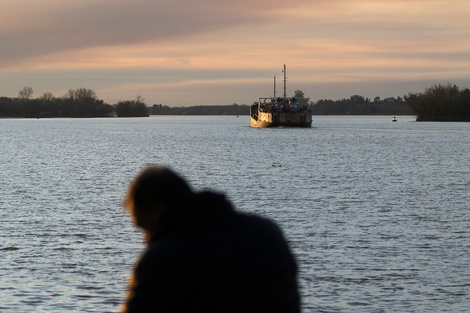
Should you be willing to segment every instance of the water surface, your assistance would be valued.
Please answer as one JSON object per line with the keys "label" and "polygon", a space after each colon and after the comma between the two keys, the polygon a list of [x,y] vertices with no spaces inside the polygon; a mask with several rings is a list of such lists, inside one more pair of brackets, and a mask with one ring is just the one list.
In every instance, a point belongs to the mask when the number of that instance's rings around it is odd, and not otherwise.
{"label": "water surface", "polygon": [[391,117],[314,117],[314,127],[307,129],[254,129],[249,127],[248,117],[188,117],[180,116],[137,119],[0,119],[0,195],[0,312],[116,312],[124,296],[128,276],[137,257],[144,247],[139,231],[133,228],[121,203],[129,182],[147,163],[166,163],[181,173],[198,189],[209,188],[225,192],[239,210],[258,213],[273,219],[281,225],[299,263],[299,283],[301,287],[303,312],[467,312],[470,305],[470,216],[468,204],[470,200],[470,123],[416,123],[413,117],[398,117],[398,123],[391,123]]}

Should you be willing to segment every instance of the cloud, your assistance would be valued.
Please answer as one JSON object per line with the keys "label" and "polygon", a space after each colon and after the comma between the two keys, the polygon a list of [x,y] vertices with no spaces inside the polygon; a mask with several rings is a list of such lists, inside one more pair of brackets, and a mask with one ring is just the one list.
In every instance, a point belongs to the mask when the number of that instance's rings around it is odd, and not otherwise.
{"label": "cloud", "polygon": [[[24,85],[55,92],[61,89],[84,87],[96,89],[99,95],[110,101],[121,100],[126,92],[132,98],[139,93],[151,102],[178,102],[175,96],[188,102],[195,93],[203,94],[207,102],[219,102],[228,95],[243,95],[244,102],[257,97],[255,89],[264,95],[270,91],[272,75],[281,75],[281,66],[287,63],[290,74],[289,83],[311,95],[319,92],[314,89],[334,90],[335,81],[343,89],[346,83],[355,86],[362,84],[379,88],[376,83],[394,81],[396,86],[403,86],[402,81],[468,81],[470,64],[470,24],[468,20],[470,2],[435,0],[247,0],[243,1],[223,0],[135,0],[79,0],[60,1],[50,0],[3,0],[0,15],[0,83],[13,96]],[[165,95],[171,99],[161,99]],[[234,98],[233,102],[243,102]]]}
{"label": "cloud", "polygon": [[[106,60],[116,60],[116,66],[131,66],[138,63],[139,57],[158,64],[189,64],[190,58],[202,60],[202,54],[207,59],[215,60],[214,55],[230,57],[231,53],[250,57],[264,54],[263,58],[269,60],[293,53],[306,46],[322,46],[329,42],[343,46],[345,51],[349,50],[348,46],[381,47],[402,42],[429,45],[439,38],[460,38],[469,32],[462,29],[462,23],[468,25],[466,12],[470,12],[470,4],[460,4],[460,9],[456,10],[451,1],[360,1],[356,0],[348,1],[306,1],[252,0],[248,1],[202,0],[195,2],[191,0],[138,0],[131,2],[123,0],[39,1],[31,0],[21,1],[7,0],[0,16],[0,67],[20,66],[25,60],[27,66],[67,57],[69,63],[76,61],[75,66],[82,66],[88,59],[92,67],[100,63],[105,67],[112,62]],[[450,42],[450,49],[457,42]]]}
{"label": "cloud", "polygon": [[114,46],[153,42],[160,43],[176,38],[184,39],[189,36],[227,28],[242,24],[249,24],[253,25],[265,22],[273,8],[280,8],[288,6],[294,6],[302,1],[287,2],[283,1],[256,1],[200,0],[196,2],[187,0],[135,0],[131,2],[124,0],[109,0],[93,1],[89,0],[71,1],[10,1],[5,4],[0,17],[0,40],[2,44],[0,59],[0,65],[5,66],[23,59],[66,51],[97,47]]}

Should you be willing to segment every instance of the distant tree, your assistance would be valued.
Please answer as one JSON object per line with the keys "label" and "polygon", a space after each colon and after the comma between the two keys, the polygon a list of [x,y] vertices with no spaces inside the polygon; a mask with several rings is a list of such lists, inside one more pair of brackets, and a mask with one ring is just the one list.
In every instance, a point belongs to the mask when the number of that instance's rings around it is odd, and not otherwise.
{"label": "distant tree", "polygon": [[34,92],[32,87],[22,87],[24,88],[20,90],[18,94],[18,98],[21,100],[29,100],[32,96]]}
{"label": "distant tree", "polygon": [[77,89],[70,89],[67,94],[63,96],[60,106],[61,115],[71,117],[92,117],[107,116],[113,111],[113,107],[109,104],[105,104],[103,100],[98,100],[96,93],[93,89],[79,88]]}
{"label": "distant tree", "polygon": [[134,101],[139,104],[145,104],[145,100],[141,95],[137,95]]}
{"label": "distant tree", "polygon": [[358,95],[354,95],[350,97],[351,102],[356,103],[365,103],[366,101],[366,99],[362,96]]}
{"label": "distant tree", "polygon": [[20,110],[16,100],[8,97],[0,97],[0,116],[3,117],[16,117],[21,116]]}
{"label": "distant tree", "polygon": [[83,88],[79,88],[74,90],[72,89],[69,90],[67,95],[65,97],[71,100],[77,101],[80,102],[94,102],[97,98],[95,90]]}
{"label": "distant tree", "polygon": [[294,93],[294,97],[298,99],[303,99],[305,94],[304,93],[302,90],[296,90]]}
{"label": "distant tree", "polygon": [[40,101],[41,99],[43,103],[45,103],[53,101],[54,97],[54,95],[50,92],[46,92],[40,97]]}
{"label": "distant tree", "polygon": [[165,105],[159,104],[154,104],[151,109],[151,114],[156,115],[166,115],[171,114],[171,107]]}
{"label": "distant tree", "polygon": [[354,95],[347,99],[335,100],[337,101],[323,99],[318,101],[310,106],[313,114],[318,115],[365,115],[394,114],[392,115],[401,114],[413,114],[411,109],[402,98],[398,97],[397,99],[393,98],[387,98],[381,101],[380,97],[375,97],[373,102],[368,98],[358,95]]}
{"label": "distant tree", "polygon": [[159,104],[154,104],[150,109],[150,113],[154,115],[248,115],[250,107],[245,104],[240,104],[234,103],[230,105],[201,105],[185,107],[170,107],[165,105]]}
{"label": "distant tree", "polygon": [[121,101],[116,104],[115,108],[116,112],[119,117],[144,117],[149,116],[148,109],[145,103],[144,104],[144,99],[139,95],[138,94],[135,100],[133,100]]}
{"label": "distant tree", "polygon": [[417,94],[411,93],[405,96],[405,101],[411,106],[417,117],[417,121],[470,121],[470,92],[467,88],[460,92],[459,86],[449,84],[445,86],[441,85],[435,85],[426,89],[424,93],[419,93]]}
{"label": "distant tree", "polygon": [[13,98],[0,97],[0,116],[17,117],[102,117],[109,116],[113,110],[113,106],[105,103],[97,98],[94,90],[82,88],[74,90],[70,90],[63,97],[57,98],[50,92],[46,92],[40,97],[35,99],[31,99],[32,93],[32,88],[26,87],[19,92],[19,98]]}

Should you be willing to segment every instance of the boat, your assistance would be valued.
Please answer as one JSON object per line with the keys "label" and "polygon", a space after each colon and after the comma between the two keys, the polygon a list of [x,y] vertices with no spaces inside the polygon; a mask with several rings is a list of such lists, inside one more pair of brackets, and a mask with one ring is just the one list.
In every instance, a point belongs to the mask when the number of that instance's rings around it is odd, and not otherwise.
{"label": "boat", "polygon": [[397,120],[395,116],[393,116],[392,121],[393,122],[397,122]]}
{"label": "boat", "polygon": [[309,98],[304,98],[304,93],[300,90],[295,91],[295,96],[289,98],[286,94],[286,65],[284,65],[283,74],[284,72],[284,93],[283,97],[276,97],[276,77],[274,77],[274,96],[272,97],[261,98],[250,107],[250,126],[256,128],[279,127],[311,127],[312,123],[312,114],[309,105]]}

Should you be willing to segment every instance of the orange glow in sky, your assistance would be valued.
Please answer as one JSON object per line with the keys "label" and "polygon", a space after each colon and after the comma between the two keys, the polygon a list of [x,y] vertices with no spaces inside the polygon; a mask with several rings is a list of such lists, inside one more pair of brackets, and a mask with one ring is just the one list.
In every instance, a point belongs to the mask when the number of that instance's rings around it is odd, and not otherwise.
{"label": "orange glow in sky", "polygon": [[68,89],[83,88],[94,89],[99,98],[111,103],[141,95],[148,105],[159,103],[167,105],[232,104],[250,104],[259,97],[270,96],[274,74],[281,81],[283,64],[287,64],[289,92],[300,89],[314,101],[320,99],[340,99],[356,94],[371,98],[402,96],[410,92],[420,92],[434,84],[456,84],[462,88],[470,87],[470,2],[451,0],[442,1],[386,0],[296,0],[292,1],[268,0],[233,1],[191,0],[158,1],[142,0],[131,1],[117,0],[22,1],[3,0],[0,20],[0,96],[15,97],[24,86],[32,87],[37,98],[47,91],[61,97]]}

